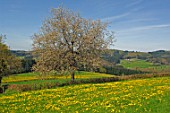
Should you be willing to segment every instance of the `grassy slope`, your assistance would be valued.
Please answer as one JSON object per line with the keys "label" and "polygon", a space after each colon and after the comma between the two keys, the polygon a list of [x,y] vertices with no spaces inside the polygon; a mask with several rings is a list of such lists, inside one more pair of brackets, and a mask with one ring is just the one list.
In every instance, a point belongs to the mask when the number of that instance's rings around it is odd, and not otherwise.
{"label": "grassy slope", "polygon": [[143,60],[141,60],[131,59],[130,61],[126,60],[121,60],[121,65],[122,65],[126,68],[148,68],[153,66],[152,63],[147,62]]}
{"label": "grassy slope", "polygon": [[6,94],[0,95],[0,109],[1,113],[11,112],[16,112],[20,113],[24,112],[28,112],[32,113],[37,112],[49,113],[64,112],[64,113],[71,112],[75,113],[82,112],[87,112],[85,113],[94,112],[98,112],[102,113],[107,112],[113,112],[118,113],[116,112],[127,113],[141,113],[145,112],[150,113],[168,113],[170,110],[170,102],[169,104],[170,98],[170,77],[164,77],[162,78],[156,78],[139,80],[135,80],[119,82],[108,83],[98,84],[92,84],[78,85],[62,87],[54,89],[51,89],[35,91],[19,93],[11,94]]}
{"label": "grassy slope", "polygon": [[154,69],[159,70],[166,69],[170,68],[170,66],[166,65],[154,66],[152,63],[148,62],[144,61],[146,60],[132,59],[130,61],[126,60],[121,60],[121,65],[125,67],[125,68],[136,69],[136,68],[141,69]]}

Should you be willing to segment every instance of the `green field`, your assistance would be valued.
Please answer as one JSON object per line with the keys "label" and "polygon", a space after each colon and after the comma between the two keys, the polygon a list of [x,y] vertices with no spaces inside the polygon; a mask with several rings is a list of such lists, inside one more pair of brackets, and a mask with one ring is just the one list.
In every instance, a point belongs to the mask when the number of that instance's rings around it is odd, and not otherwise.
{"label": "green field", "polygon": [[[106,83],[73,85],[61,87],[58,87],[51,89],[44,88],[43,90],[30,91],[24,92],[9,90],[5,93],[0,95],[0,109],[1,113],[24,113],[22,112],[31,113],[61,113],[59,112],[68,113],[83,113],[83,112],[87,113],[91,112],[106,113],[114,112],[112,113],[145,113],[143,112],[150,113],[168,113],[170,110],[170,77],[163,77],[161,78],[155,78],[136,80],[132,80],[116,82],[110,82]],[[44,76],[42,81],[42,77],[35,73],[22,73],[24,74],[11,75],[2,79],[2,84],[6,84],[13,85],[15,84],[19,85],[21,84],[34,86],[34,84],[45,85],[48,83],[64,83],[70,81],[70,76],[56,76],[52,75]],[[137,59],[129,61],[123,60],[122,59],[121,64],[125,67],[134,69],[138,66],[138,68],[142,68],[146,69],[155,67],[151,64],[143,60],[135,60]],[[82,72],[76,72],[76,77],[75,75],[76,80],[83,79],[96,78],[109,77],[113,77],[114,75],[105,74],[90,72],[86,72],[80,71]],[[157,67],[158,70],[161,67]]]}
{"label": "green field", "polygon": [[147,62],[143,60],[133,59],[129,59],[131,60],[121,60],[121,65],[125,67],[126,68],[146,68],[153,67],[153,64],[149,62]]}
{"label": "green field", "polygon": [[[54,82],[62,83],[68,81],[72,80],[69,78],[71,77],[67,75],[63,76],[52,75],[44,76],[42,81],[42,77],[38,76],[38,74],[36,73],[24,73],[22,74],[11,75],[7,77],[4,77],[2,80],[2,84],[34,84],[49,83],[56,83]],[[115,75],[104,74],[91,72],[87,72],[79,71],[81,72],[76,72],[75,79],[80,79],[95,78],[108,77],[112,77]]]}
{"label": "green field", "polygon": [[168,113],[170,110],[170,77],[164,77],[160,78],[156,78],[139,80],[135,80],[119,82],[114,82],[98,84],[91,84],[77,85],[61,87],[54,89],[50,89],[35,91],[25,92],[21,93],[7,94],[0,94],[0,109],[1,113],[21,113],[25,112],[32,113],[61,113],[59,112],[68,113],[80,113],[85,112],[87,113],[92,112],[107,113],[111,112],[118,113],[116,112],[125,113]]}
{"label": "green field", "polygon": [[123,67],[131,69],[147,69],[145,68],[149,69],[153,69],[152,68],[159,70],[170,68],[170,66],[166,65],[162,65],[156,66],[151,63],[144,60],[136,59],[132,59],[128,60],[121,60],[121,63],[120,63]]}

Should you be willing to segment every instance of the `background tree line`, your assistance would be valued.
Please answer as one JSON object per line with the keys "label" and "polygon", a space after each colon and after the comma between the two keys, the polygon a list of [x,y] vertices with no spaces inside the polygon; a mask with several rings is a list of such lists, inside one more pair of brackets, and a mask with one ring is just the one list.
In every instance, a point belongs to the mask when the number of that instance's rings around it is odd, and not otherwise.
{"label": "background tree line", "polygon": [[[120,63],[120,60],[127,59],[131,59],[135,58],[145,60],[153,63],[156,65],[166,65],[170,64],[170,60],[165,60],[165,63],[160,63],[166,59],[170,59],[170,52],[168,51],[163,51],[163,50],[146,53],[142,52],[127,51],[115,50],[108,50],[108,51],[101,55],[102,61],[102,65],[95,69],[94,71],[102,73],[107,73],[117,75],[127,75],[132,74],[143,73],[140,71],[127,69],[119,65],[120,66],[115,66]],[[30,51],[12,50],[12,54],[16,55],[16,56],[21,58],[22,66],[20,70],[22,70],[22,72],[30,72],[32,71],[32,67],[36,62],[34,57],[33,59],[32,52]],[[93,70],[86,68],[83,67],[85,66],[80,65],[79,64],[78,71],[91,71]],[[155,55],[152,55],[153,54]]]}

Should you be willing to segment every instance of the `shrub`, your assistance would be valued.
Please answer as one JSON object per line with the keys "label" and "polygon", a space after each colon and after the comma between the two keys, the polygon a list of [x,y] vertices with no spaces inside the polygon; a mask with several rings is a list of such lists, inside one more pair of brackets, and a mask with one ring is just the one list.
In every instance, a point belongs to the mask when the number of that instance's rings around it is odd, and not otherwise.
{"label": "shrub", "polygon": [[[30,91],[32,90],[49,89],[53,88],[66,86],[70,85],[81,84],[93,83],[97,83],[112,82],[125,80],[140,79],[146,78],[159,77],[170,76],[170,74],[139,74],[141,75],[136,74],[134,75],[123,76],[111,77],[98,78],[84,79],[79,80],[64,82],[66,83],[52,83],[36,84],[31,84],[17,85],[15,84],[9,85],[8,90],[5,92],[11,92],[9,93],[16,92]],[[1,89],[4,89],[0,87],[0,91],[4,91]]]}
{"label": "shrub", "polygon": [[4,92],[8,93],[11,93],[20,92],[18,85],[14,84],[10,85],[9,85],[7,90]]}
{"label": "shrub", "polygon": [[0,94],[3,93],[3,89],[4,88],[0,87]]}
{"label": "shrub", "polygon": [[106,67],[100,67],[97,71],[97,72],[110,74],[122,76],[120,75],[127,75],[138,74],[142,74],[147,73],[149,72],[145,72],[138,70],[127,69],[122,66],[118,66],[110,67],[104,66]]}
{"label": "shrub", "polygon": [[107,72],[105,68],[104,67],[100,67],[98,70],[98,72],[102,73],[106,73]]}

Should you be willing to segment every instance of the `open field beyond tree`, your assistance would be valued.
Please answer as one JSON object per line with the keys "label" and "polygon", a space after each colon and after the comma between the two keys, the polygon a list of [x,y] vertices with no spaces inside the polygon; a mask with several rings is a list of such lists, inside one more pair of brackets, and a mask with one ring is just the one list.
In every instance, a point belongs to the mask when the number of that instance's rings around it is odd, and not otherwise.
{"label": "open field beyond tree", "polygon": [[[8,83],[6,84],[32,84],[30,83],[34,84],[38,83],[51,82],[59,82],[59,83],[61,82],[70,81],[70,77],[69,75],[65,75],[59,76],[53,75],[43,76],[43,77],[38,75],[37,73],[22,73],[24,74],[19,74],[13,75],[6,77],[3,78],[2,83],[4,84]],[[81,79],[96,78],[108,77],[112,77],[115,75],[104,74],[92,72],[88,72],[78,71],[80,72],[76,72],[75,78],[77,79]]]}

